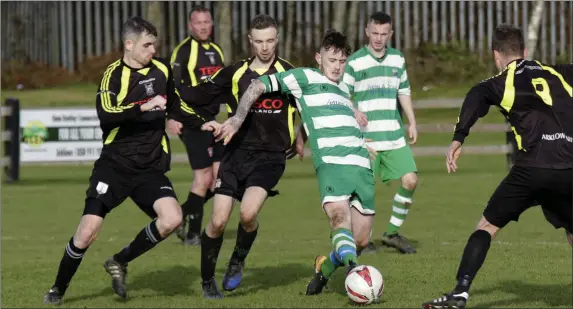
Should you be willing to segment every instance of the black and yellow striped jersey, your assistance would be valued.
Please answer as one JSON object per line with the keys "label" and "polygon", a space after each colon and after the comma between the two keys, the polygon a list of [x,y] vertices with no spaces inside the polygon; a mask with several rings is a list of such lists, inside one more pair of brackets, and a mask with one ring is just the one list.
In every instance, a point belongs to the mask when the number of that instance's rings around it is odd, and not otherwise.
{"label": "black and yellow striped jersey", "polygon": [[478,119],[485,116],[492,105],[497,106],[508,121],[515,135],[518,148],[515,165],[557,169],[573,168],[573,64],[565,65],[547,65],[537,61],[519,59],[512,62],[499,74],[481,82],[471,89],[464,100],[454,134],[454,140],[462,142],[469,133],[470,129]]}
{"label": "black and yellow striped jersey", "polygon": [[[297,109],[295,99],[290,95],[285,95],[277,92],[262,95],[253,105],[244,122],[227,147],[235,147],[244,149],[270,151],[285,151],[293,144],[295,136],[294,120]],[[251,57],[237,62],[222,69],[197,87],[190,87],[180,88],[182,98],[194,106],[206,105],[219,108],[219,104],[226,104],[230,117],[235,112],[240,98],[247,89],[251,82],[263,75],[269,75],[294,68],[291,64],[280,57],[276,57],[268,70],[264,72],[251,70],[250,65],[255,58]]]}
{"label": "black and yellow striped jersey", "polygon": [[[96,108],[102,131],[103,147],[100,158],[96,161],[96,165],[106,165],[127,173],[167,172],[170,167],[170,147],[169,140],[165,132],[166,113],[172,119],[181,119],[181,115],[187,115],[186,120],[204,123],[203,119],[195,114],[191,108],[182,102],[174,85],[172,72],[168,62],[162,59],[154,58],[146,67],[138,69],[130,67],[121,59],[109,65],[104,74],[96,96]],[[165,110],[157,109],[145,112],[141,111],[140,106],[156,96],[163,96],[167,101]]]}
{"label": "black and yellow striped jersey", "polygon": [[171,60],[171,64],[174,74],[174,79],[176,87],[183,86],[195,86],[219,70],[224,67],[224,56],[220,47],[215,42],[200,42],[191,36],[189,36],[173,49]]}

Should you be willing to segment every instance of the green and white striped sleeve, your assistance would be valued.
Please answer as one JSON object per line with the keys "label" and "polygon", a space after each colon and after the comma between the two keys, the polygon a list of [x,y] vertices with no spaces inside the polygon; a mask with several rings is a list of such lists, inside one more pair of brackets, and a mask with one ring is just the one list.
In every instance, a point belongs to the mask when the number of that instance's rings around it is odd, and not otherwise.
{"label": "green and white striped sleeve", "polygon": [[408,77],[407,72],[405,58],[401,69],[400,70],[400,82],[398,91],[398,95],[411,95],[410,83]]}
{"label": "green and white striped sleeve", "polygon": [[353,96],[354,92],[355,76],[355,72],[353,67],[347,62],[344,73],[342,81],[346,84],[349,90],[349,93],[351,97]]}
{"label": "green and white striped sleeve", "polygon": [[265,86],[265,93],[280,91],[281,93],[288,94],[292,94],[296,98],[301,98],[303,89],[308,84],[308,80],[302,68],[296,68],[288,71],[275,73],[276,74],[262,76],[258,78]]}

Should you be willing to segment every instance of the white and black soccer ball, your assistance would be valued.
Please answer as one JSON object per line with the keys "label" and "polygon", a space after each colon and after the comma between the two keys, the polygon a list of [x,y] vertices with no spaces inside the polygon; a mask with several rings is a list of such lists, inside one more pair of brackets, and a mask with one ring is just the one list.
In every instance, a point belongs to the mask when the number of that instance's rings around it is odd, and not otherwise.
{"label": "white and black soccer ball", "polygon": [[366,265],[361,265],[356,267],[349,272],[345,280],[345,287],[348,297],[356,304],[366,305],[377,302],[381,299],[384,289],[384,280],[382,274],[374,267]]}

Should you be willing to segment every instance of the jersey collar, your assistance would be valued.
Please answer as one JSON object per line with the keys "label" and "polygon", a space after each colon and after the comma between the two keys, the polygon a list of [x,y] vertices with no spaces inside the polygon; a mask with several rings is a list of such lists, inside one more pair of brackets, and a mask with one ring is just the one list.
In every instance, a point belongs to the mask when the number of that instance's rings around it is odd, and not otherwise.
{"label": "jersey collar", "polygon": [[[212,41],[210,39],[204,42],[202,42],[197,39],[192,35],[189,35],[191,41],[196,41],[199,46],[203,46],[205,49],[209,49],[211,45]],[[206,46],[208,47],[205,47]]]}
{"label": "jersey collar", "polygon": [[[273,69],[277,69],[275,67],[275,65],[279,58],[279,56],[275,54],[274,59],[269,68],[265,73],[266,73]],[[250,69],[250,66],[254,60],[255,60],[256,56],[252,56],[252,57],[247,59],[248,68],[246,68],[250,71],[258,74],[258,73]]]}
{"label": "jersey collar", "polygon": [[369,55],[376,61],[380,63],[384,61],[388,54],[388,47],[386,47],[384,54],[381,58],[376,57],[371,51],[368,47],[368,45],[366,45],[362,48],[364,48],[368,54]]}
{"label": "jersey collar", "polygon": [[140,68],[134,68],[129,66],[123,59],[123,57],[120,58],[120,59],[122,66],[126,67],[131,70],[133,71],[137,71],[151,67],[153,64],[153,60],[157,60],[156,59],[154,56],[152,59],[147,65]]}

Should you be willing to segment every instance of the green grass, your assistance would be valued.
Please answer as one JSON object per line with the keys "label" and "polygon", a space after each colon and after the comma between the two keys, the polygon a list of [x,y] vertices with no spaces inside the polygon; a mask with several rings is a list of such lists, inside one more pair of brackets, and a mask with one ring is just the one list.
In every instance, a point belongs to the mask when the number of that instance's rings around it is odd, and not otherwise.
{"label": "green grass", "polygon": [[[459,108],[435,108],[430,109],[415,109],[416,119],[418,124],[436,123],[447,124],[451,124],[453,131],[453,126],[456,122],[460,111]],[[478,121],[478,123],[504,123],[505,119],[496,107],[491,107],[487,115]]]}
{"label": "green grass", "polygon": [[82,106],[93,106],[95,103],[95,96],[98,86],[94,84],[79,84],[75,85],[65,86],[53,88],[33,89],[25,89],[20,91],[12,90],[2,90],[0,97],[3,103],[6,98],[16,98],[20,100],[21,106],[23,108],[59,107]]}
{"label": "green grass", "polygon": [[[315,255],[328,253],[331,249],[328,224],[319,204],[316,179],[309,161],[291,160],[278,188],[282,194],[269,200],[261,213],[259,235],[248,259],[242,286],[219,301],[204,301],[201,296],[199,263],[200,249],[184,247],[173,237],[130,264],[128,283],[130,299],[122,303],[112,292],[109,279],[102,266],[104,260],[130,242],[149,220],[128,200],[108,216],[97,241],[89,248],[65,298],[63,307],[179,308],[184,307],[351,307],[344,293],[342,270],[337,272],[323,296],[307,297],[302,294],[312,274],[312,262]],[[449,176],[444,170],[443,157],[422,157],[417,159],[420,172],[420,180],[413,207],[402,229],[403,233],[417,243],[418,253],[414,255],[402,255],[386,248],[377,255],[363,255],[360,263],[372,265],[383,273],[386,283],[384,302],[371,307],[413,308],[425,301],[451,289],[461,253],[490,195],[506,172],[505,157],[501,156],[465,156],[460,159],[459,172]],[[2,186],[2,307],[40,307],[43,295],[52,283],[65,246],[76,227],[82,211],[87,180],[91,166],[27,166],[22,169],[21,183]],[[522,215],[519,222],[511,224],[493,242],[486,261],[471,290],[470,307],[504,307],[527,308],[572,307],[571,278],[572,274],[571,249],[565,240],[563,231],[554,229],[545,221],[539,208],[533,208]],[[378,184],[374,237],[376,244],[387,224],[391,209],[391,199],[397,184],[385,185]],[[235,210],[227,227],[223,248],[218,262],[216,279],[220,282],[234,244],[238,215]],[[184,199],[191,180],[191,173],[186,164],[179,164],[167,175],[172,179],[177,193]],[[211,201],[206,207],[205,221],[209,217],[212,207]]]}
{"label": "green grass", "polygon": [[[81,106],[92,106],[95,102],[95,94],[97,91],[97,84],[77,84],[73,85],[52,88],[34,89],[25,89],[21,91],[6,89],[2,90],[0,96],[2,102],[9,97],[14,97],[19,99],[23,108],[30,107],[38,108],[41,107],[58,107]],[[445,86],[433,88],[427,91],[414,87],[412,90],[412,95],[415,100],[434,98],[463,98],[472,85],[465,86],[447,87]]]}
{"label": "green grass", "polygon": [[[412,97],[416,100],[426,99],[443,98],[463,98],[471,88],[473,84],[466,83],[461,85],[449,86],[435,86],[425,90],[420,87],[416,86],[412,86]],[[475,82],[479,82],[477,79]]]}
{"label": "green grass", "polygon": [[[469,135],[464,143],[464,146],[498,145],[505,144],[506,140],[505,134],[502,132],[482,132],[478,133],[473,133]],[[438,146],[447,147],[452,140],[452,133],[420,133],[417,142],[413,147]],[[177,137],[171,137],[172,153],[185,153],[185,148],[181,140]]]}

